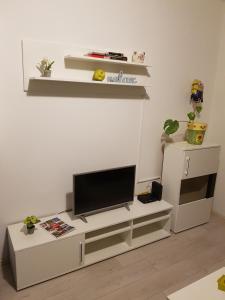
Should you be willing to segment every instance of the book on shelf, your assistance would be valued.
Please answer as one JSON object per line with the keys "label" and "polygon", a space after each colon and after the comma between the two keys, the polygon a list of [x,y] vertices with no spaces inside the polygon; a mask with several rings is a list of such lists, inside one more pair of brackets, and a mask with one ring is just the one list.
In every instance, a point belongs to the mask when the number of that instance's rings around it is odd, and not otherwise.
{"label": "book on shelf", "polygon": [[67,224],[59,218],[58,217],[54,217],[54,218],[48,220],[40,224],[41,227],[46,230],[50,233],[57,238],[61,236],[66,234],[66,233],[70,232],[76,228]]}
{"label": "book on shelf", "polygon": [[120,60],[127,61],[127,57],[122,53],[112,52],[103,52],[97,51],[94,51],[90,52],[84,55],[86,56],[96,58],[109,59],[116,60]]}
{"label": "book on shelf", "polygon": [[118,56],[122,57],[125,55],[123,53],[113,52],[108,52],[108,55],[111,56],[117,56],[118,58]]}
{"label": "book on shelf", "polygon": [[127,57],[123,56],[117,56],[119,57],[116,56],[112,57],[111,55],[110,58],[111,60],[115,60],[126,61],[128,60]]}
{"label": "book on shelf", "polygon": [[86,55],[89,57],[98,58],[104,58],[107,56],[100,54],[95,53],[91,53]]}

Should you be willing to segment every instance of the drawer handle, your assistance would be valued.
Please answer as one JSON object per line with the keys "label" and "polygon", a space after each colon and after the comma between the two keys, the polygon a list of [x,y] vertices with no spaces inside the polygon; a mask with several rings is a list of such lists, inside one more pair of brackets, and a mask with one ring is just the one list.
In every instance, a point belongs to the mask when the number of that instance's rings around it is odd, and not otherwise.
{"label": "drawer handle", "polygon": [[80,263],[83,264],[83,242],[80,242]]}
{"label": "drawer handle", "polygon": [[187,165],[186,163],[186,168],[185,172],[184,172],[187,177],[189,173],[190,159],[190,158],[188,155],[186,158]]}

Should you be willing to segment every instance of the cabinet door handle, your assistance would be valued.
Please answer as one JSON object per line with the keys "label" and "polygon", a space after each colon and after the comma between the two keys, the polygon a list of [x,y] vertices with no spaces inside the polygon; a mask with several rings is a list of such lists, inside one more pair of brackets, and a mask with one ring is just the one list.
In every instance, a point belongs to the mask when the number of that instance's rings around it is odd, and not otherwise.
{"label": "cabinet door handle", "polygon": [[186,158],[187,165],[186,163],[186,168],[185,172],[184,172],[187,177],[189,173],[190,159],[190,158],[188,155]]}
{"label": "cabinet door handle", "polygon": [[83,264],[83,242],[80,242],[80,263]]}

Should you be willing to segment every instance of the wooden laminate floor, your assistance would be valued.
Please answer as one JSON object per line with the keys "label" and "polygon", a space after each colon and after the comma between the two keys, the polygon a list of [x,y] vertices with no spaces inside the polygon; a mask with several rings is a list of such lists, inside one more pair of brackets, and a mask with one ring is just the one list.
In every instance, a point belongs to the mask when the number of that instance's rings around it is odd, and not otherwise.
{"label": "wooden laminate floor", "polygon": [[178,234],[173,234],[171,237],[140,248],[107,260],[85,268],[17,292],[13,286],[12,276],[10,271],[9,266],[5,265],[2,269],[0,275],[0,300],[31,300],[137,300],[165,300],[167,295],[187,285],[220,268],[225,265],[225,219],[218,216],[214,215],[209,223],[186,231]]}

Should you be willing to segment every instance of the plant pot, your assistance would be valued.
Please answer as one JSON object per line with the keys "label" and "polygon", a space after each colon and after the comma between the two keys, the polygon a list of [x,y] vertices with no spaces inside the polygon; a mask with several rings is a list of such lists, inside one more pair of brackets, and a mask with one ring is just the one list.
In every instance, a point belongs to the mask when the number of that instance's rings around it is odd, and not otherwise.
{"label": "plant pot", "polygon": [[27,233],[29,234],[33,234],[35,229],[35,225],[34,225],[30,227],[27,227]]}
{"label": "plant pot", "polygon": [[45,70],[42,75],[42,77],[51,77],[51,70]]}
{"label": "plant pot", "polygon": [[187,127],[186,137],[186,141],[190,144],[201,145],[204,139],[205,132],[207,128],[207,124],[206,123],[194,122],[188,122]]}

